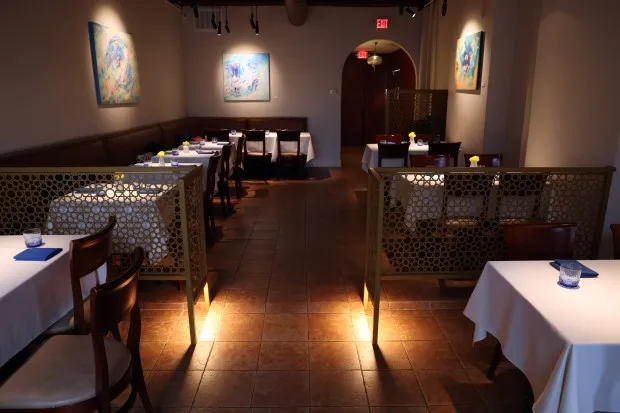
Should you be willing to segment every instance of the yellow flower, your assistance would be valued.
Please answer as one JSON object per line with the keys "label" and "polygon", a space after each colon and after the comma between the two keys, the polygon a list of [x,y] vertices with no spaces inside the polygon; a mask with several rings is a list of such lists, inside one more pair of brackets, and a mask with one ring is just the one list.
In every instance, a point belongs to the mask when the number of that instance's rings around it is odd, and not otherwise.
{"label": "yellow flower", "polygon": [[414,139],[416,136],[415,132],[412,131],[408,134],[409,138]]}
{"label": "yellow flower", "polygon": [[471,162],[479,162],[480,158],[477,156],[475,155],[469,158],[470,163]]}
{"label": "yellow flower", "polygon": [[181,144],[184,146],[189,146],[189,142],[187,141],[185,141]]}
{"label": "yellow flower", "polygon": [[120,180],[124,179],[124,174],[122,173],[115,173],[115,175],[116,179]]}
{"label": "yellow flower", "polygon": [[165,154],[165,152],[163,151],[159,151],[157,154],[158,157],[163,157]]}

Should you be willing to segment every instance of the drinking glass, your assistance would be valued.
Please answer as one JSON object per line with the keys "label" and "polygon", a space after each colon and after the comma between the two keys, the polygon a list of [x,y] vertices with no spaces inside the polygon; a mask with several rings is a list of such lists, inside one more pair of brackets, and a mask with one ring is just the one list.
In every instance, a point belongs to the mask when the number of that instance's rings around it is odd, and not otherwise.
{"label": "drinking glass", "polygon": [[141,154],[136,156],[136,161],[139,165],[140,164],[144,163],[145,158],[144,155]]}
{"label": "drinking glass", "polygon": [[42,238],[41,231],[38,227],[33,229],[24,230],[23,234],[25,243],[28,248],[37,247],[42,245]]}
{"label": "drinking glass", "polygon": [[178,166],[179,166],[179,162],[174,160],[171,161],[171,166],[175,167]]}
{"label": "drinking glass", "polygon": [[219,139],[215,136],[212,137],[212,142],[213,144],[217,144],[218,140]]}
{"label": "drinking glass", "polygon": [[578,288],[582,270],[580,266],[574,263],[565,263],[560,266],[559,282],[558,283],[562,286],[568,288]]}

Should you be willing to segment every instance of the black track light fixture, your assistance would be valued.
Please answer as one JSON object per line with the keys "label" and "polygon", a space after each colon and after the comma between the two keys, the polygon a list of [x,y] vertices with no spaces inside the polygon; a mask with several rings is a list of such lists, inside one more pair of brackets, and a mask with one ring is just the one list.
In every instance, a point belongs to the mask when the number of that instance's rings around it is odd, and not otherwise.
{"label": "black track light fixture", "polygon": [[252,6],[251,11],[250,24],[252,29],[256,29],[256,24],[254,18],[253,8]]}
{"label": "black track light fixture", "polygon": [[442,16],[446,16],[447,12],[447,7],[448,5],[447,0],[443,0],[442,8],[441,12]]}
{"label": "black track light fixture", "polygon": [[199,17],[199,12],[198,7],[199,6],[195,5],[193,7],[193,12],[195,19],[198,19]]}
{"label": "black track light fixture", "polygon": [[225,30],[228,35],[230,32],[230,30],[227,17],[227,5],[225,8]]}
{"label": "black track light fixture", "polygon": [[218,21],[217,28],[217,35],[220,36],[221,36],[222,32],[222,26],[221,21],[222,20]]}
{"label": "black track light fixture", "polygon": [[258,11],[258,6],[256,6],[256,11],[255,28],[255,35],[258,36],[259,34],[259,28]]}
{"label": "black track light fixture", "polygon": [[216,23],[214,10],[212,7],[211,22],[211,26],[213,30],[217,29],[217,25]]}
{"label": "black track light fixture", "polygon": [[410,18],[415,18],[416,14],[417,13],[413,11],[410,7],[406,7],[405,9],[406,13],[410,15],[412,17]]}

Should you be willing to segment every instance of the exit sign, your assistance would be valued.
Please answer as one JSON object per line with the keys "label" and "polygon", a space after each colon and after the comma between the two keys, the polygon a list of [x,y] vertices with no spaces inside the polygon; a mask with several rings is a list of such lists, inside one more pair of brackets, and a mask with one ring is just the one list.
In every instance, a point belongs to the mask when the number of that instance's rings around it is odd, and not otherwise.
{"label": "exit sign", "polygon": [[377,19],[376,20],[376,29],[377,29],[381,30],[388,29],[389,21],[389,19],[385,18],[379,18]]}
{"label": "exit sign", "polygon": [[357,58],[360,59],[367,59],[368,55],[368,52],[365,50],[359,50],[357,53]]}

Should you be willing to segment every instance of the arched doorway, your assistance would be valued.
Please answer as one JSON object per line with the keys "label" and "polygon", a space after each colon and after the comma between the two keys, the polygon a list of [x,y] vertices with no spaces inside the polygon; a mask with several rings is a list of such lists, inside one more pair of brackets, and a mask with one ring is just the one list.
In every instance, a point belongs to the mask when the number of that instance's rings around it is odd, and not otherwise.
{"label": "arched doorway", "polygon": [[[360,147],[375,141],[375,135],[385,133],[385,90],[394,88],[415,89],[416,85],[416,75],[414,65],[410,57],[402,47],[392,41],[376,39],[365,42],[357,46],[348,56],[344,64],[342,74],[341,101],[341,146]],[[361,50],[367,51],[369,56],[376,52],[384,61],[374,68],[367,63],[366,59],[358,58],[357,52]]]}

